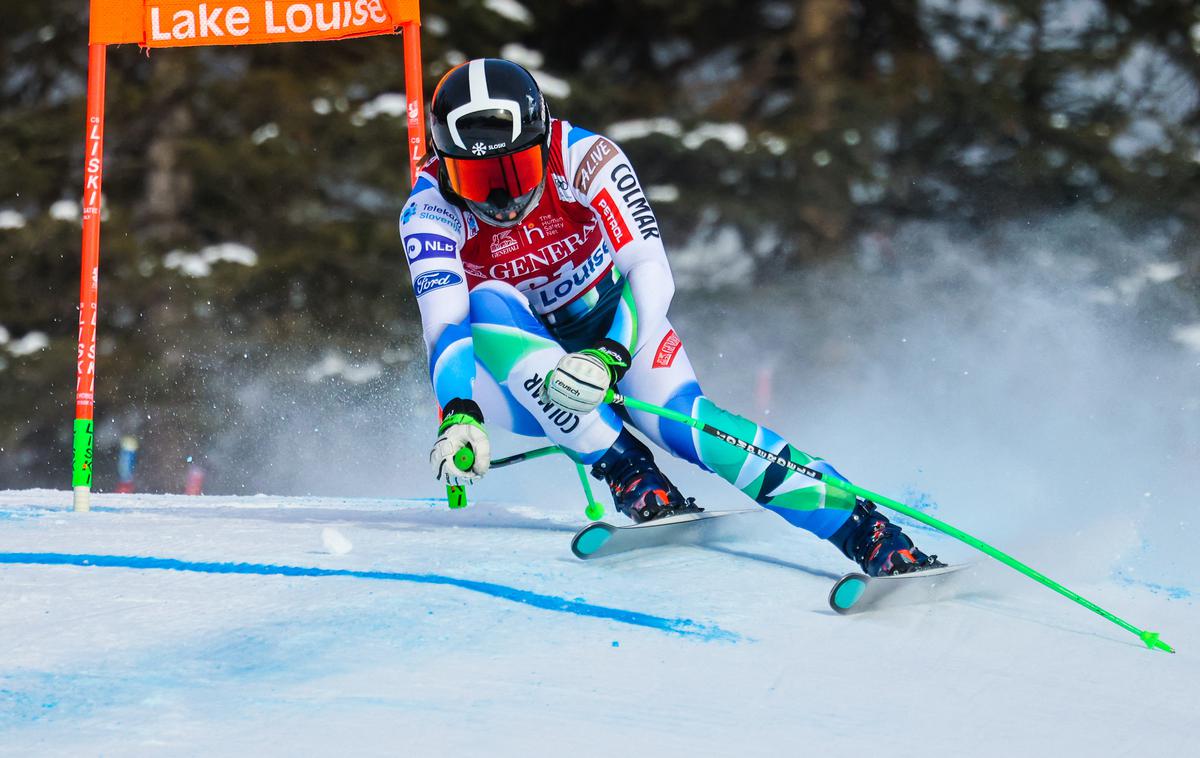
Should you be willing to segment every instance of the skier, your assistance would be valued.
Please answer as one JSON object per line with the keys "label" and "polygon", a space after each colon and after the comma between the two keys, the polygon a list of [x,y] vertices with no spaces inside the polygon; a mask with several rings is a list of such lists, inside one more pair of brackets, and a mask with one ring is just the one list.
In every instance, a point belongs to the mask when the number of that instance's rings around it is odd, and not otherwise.
{"label": "skier", "polygon": [[[872,577],[941,565],[874,508],[835,486],[797,475],[679,423],[636,411],[617,411],[602,402],[608,388],[689,415],[830,476],[842,478],[829,464],[800,452],[770,430],[719,408],[703,394],[683,344],[667,315],[675,287],[654,213],[629,159],[613,141],[550,115],[534,78],[521,66],[501,59],[475,59],[446,72],[434,92],[430,108],[431,156],[423,165],[401,215],[400,229],[423,325],[433,387],[443,415],[430,459],[436,476],[452,484],[472,483],[487,473],[491,455],[484,420],[523,435],[549,438],[608,485],[617,509],[637,522],[702,510],[660,471],[649,448],[629,431],[630,425],[671,453],[721,477],[789,522],[828,540]],[[474,463],[466,472],[455,467],[454,455],[466,445],[473,449]]]}

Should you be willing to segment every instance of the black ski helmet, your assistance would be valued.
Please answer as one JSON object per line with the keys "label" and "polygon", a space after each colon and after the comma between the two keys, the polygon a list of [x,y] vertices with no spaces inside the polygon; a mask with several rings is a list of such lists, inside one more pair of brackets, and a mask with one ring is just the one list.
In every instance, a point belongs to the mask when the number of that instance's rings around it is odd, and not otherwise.
{"label": "black ski helmet", "polygon": [[481,218],[495,226],[515,226],[536,203],[542,191],[550,134],[550,117],[541,92],[532,75],[520,65],[501,59],[484,58],[468,61],[446,72],[434,91],[430,111],[430,130],[433,148],[440,161],[439,177],[443,192],[460,199]]}

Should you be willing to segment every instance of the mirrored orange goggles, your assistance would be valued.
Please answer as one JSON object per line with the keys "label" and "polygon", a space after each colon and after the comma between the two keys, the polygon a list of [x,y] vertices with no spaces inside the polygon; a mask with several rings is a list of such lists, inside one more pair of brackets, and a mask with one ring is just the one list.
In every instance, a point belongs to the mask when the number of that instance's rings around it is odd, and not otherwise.
{"label": "mirrored orange goggles", "polygon": [[544,178],[545,156],[545,147],[539,144],[509,155],[470,159],[443,157],[446,173],[451,187],[460,197],[477,202],[485,202],[494,189],[504,189],[513,199],[535,190]]}

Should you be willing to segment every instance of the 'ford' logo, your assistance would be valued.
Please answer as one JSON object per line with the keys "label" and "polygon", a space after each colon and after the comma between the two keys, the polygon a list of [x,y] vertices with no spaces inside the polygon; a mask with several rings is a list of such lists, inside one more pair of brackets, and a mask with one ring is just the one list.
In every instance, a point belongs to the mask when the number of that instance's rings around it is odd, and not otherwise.
{"label": "'ford' logo", "polygon": [[443,287],[462,283],[463,279],[457,274],[453,272],[440,270],[423,273],[414,279],[414,290],[417,298],[429,292]]}

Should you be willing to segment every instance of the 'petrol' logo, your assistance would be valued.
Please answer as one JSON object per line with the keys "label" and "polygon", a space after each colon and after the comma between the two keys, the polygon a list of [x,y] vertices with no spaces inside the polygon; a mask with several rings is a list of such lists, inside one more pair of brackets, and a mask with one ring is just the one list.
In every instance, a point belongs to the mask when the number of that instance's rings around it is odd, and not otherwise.
{"label": "'petrol' logo", "polygon": [[593,206],[600,212],[605,227],[613,244],[614,252],[618,251],[632,239],[629,229],[607,189],[603,189],[596,197],[593,202]]}

